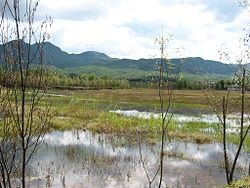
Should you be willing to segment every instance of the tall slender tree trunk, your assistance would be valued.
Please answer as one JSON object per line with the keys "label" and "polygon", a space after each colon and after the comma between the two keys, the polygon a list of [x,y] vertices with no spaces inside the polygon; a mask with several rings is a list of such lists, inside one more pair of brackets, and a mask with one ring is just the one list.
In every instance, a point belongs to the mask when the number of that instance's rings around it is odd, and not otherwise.
{"label": "tall slender tree trunk", "polygon": [[23,149],[22,154],[22,181],[21,179],[22,184],[22,188],[25,188],[26,182],[26,149]]}
{"label": "tall slender tree trunk", "polygon": [[246,75],[245,68],[242,69],[243,73],[242,71],[241,89],[241,112],[240,129],[240,140],[236,154],[233,161],[231,169],[229,178],[230,182],[230,184],[232,183],[236,166],[237,162],[238,159],[243,146],[244,140],[245,140],[244,133],[244,122],[245,104],[245,79]]}
{"label": "tall slender tree trunk", "polygon": [[223,97],[222,105],[223,111],[223,149],[224,155],[225,171],[226,175],[227,183],[230,184],[230,179],[229,177],[230,173],[229,164],[227,152],[227,148],[226,135],[226,118],[227,112],[226,112],[227,110],[226,99],[227,98]]}

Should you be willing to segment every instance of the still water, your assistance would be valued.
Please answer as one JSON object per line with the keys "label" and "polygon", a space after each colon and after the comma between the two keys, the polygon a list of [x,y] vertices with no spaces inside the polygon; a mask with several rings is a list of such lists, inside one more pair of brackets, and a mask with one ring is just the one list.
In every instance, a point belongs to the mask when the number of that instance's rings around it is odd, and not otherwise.
{"label": "still water", "polygon": [[[150,177],[153,177],[159,163],[158,159],[159,151],[159,144],[118,144],[123,142],[124,138],[112,135],[98,134],[94,134],[88,131],[70,131],[60,132],[56,131],[45,135],[44,141],[39,147],[32,160],[29,164],[28,172],[29,178],[29,187],[52,187],[56,188],[63,187],[73,187],[77,188],[92,187],[104,187],[113,188],[126,187],[133,188],[148,187],[148,182],[145,173],[145,168],[149,173]],[[222,144],[214,143],[199,145],[192,143],[172,140],[168,141],[165,149],[166,155],[164,162],[164,186],[173,187],[213,187],[225,184],[225,175],[222,167],[223,163]],[[240,162],[235,176],[240,176],[246,173],[250,155],[249,153],[243,153],[240,158]],[[230,151],[234,151],[235,147],[230,145]],[[142,166],[142,161],[145,166]]]}
{"label": "still water", "polygon": [[[189,122],[202,122],[210,124],[219,124],[221,123],[218,118],[217,115],[212,114],[208,114],[192,115],[187,115],[175,113],[172,119],[181,125],[182,123]],[[130,110],[116,110],[112,111],[109,112],[111,112],[122,115],[128,117],[134,117],[146,119],[155,118],[155,119],[160,118],[161,115],[158,113],[144,111]],[[232,133],[239,132],[240,118],[240,114],[238,113],[234,113],[232,114],[228,114],[227,119],[227,133]],[[246,126],[250,124],[250,115],[246,113],[244,119],[248,120],[244,122]]]}

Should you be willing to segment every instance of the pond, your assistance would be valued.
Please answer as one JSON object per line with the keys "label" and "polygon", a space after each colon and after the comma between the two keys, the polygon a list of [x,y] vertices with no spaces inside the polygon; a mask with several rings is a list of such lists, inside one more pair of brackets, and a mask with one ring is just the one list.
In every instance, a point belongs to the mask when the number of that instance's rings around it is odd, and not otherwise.
{"label": "pond", "polygon": [[[98,134],[94,134],[86,130],[87,131],[70,131],[60,132],[56,131],[45,135],[44,140],[35,154],[28,166],[29,183],[29,187],[73,187],[77,188],[88,187],[105,187],[114,188],[125,187],[134,188],[147,187],[148,183],[142,163],[143,161],[152,178],[157,168],[159,149],[159,144],[124,144],[122,145],[118,143],[123,141],[124,138],[112,135]],[[211,187],[226,184],[225,175],[222,167],[223,163],[222,144],[214,143],[200,145],[193,143],[172,140],[167,142],[165,149],[164,172],[163,182],[169,187]],[[246,173],[248,163],[249,153],[243,153],[240,157],[239,164],[237,168],[236,177]],[[235,148],[232,144],[229,148],[232,152]]]}

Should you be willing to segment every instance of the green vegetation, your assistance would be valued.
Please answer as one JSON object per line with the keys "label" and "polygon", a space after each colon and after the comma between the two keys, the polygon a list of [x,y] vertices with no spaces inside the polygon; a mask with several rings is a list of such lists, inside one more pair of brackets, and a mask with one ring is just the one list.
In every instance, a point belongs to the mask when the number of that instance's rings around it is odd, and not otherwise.
{"label": "green vegetation", "polygon": [[[157,88],[157,78],[155,78],[154,71],[150,71],[146,72],[141,70],[127,69],[125,68],[121,70],[111,70],[104,67],[99,67],[91,66],[90,70],[84,68],[85,72],[80,72],[81,68],[71,72],[65,70],[51,69],[44,73],[44,74],[50,78],[46,86],[50,88],[59,89],[80,90],[93,89],[91,90],[102,89],[116,89],[139,88]],[[175,80],[175,89],[182,90],[201,90],[202,88],[206,88],[206,84],[208,83],[213,86],[216,90],[226,90],[232,86],[236,86],[235,82],[231,80],[229,76],[222,76],[215,74],[210,75],[202,74],[198,74],[196,75],[188,73],[182,72],[179,78]],[[10,76],[5,73],[3,66],[0,70],[1,78],[0,82],[5,86],[12,87],[14,83],[10,79],[6,79]],[[35,65],[32,70],[32,67],[29,74],[30,80],[27,84],[28,87],[32,88],[36,87],[35,83],[37,83],[35,79],[38,72],[35,71]],[[17,78],[17,83],[14,84],[20,85],[20,78],[18,79],[18,74],[14,76]]]}
{"label": "green vegetation", "polygon": [[250,186],[250,177],[245,178],[240,180],[238,180],[234,182],[230,185],[225,186],[224,188],[249,188]]}
{"label": "green vegetation", "polygon": [[[114,89],[121,89],[128,88],[129,86],[129,82],[125,79],[116,79],[105,77],[98,77],[93,74],[64,74],[51,70],[44,72],[45,76],[49,77],[50,79],[45,83],[46,87],[60,89],[69,89],[73,90],[80,89]],[[21,81],[19,75],[18,77],[18,72],[14,72],[13,71],[12,76],[16,78],[16,82],[14,84],[13,80],[7,78],[11,75],[9,75],[4,71],[4,67],[0,68],[0,74],[1,76],[0,81],[1,85],[8,87],[19,86],[20,86]],[[36,88],[37,86],[37,82],[36,78],[39,73],[36,69],[31,69],[29,73],[29,82],[27,83],[27,87],[30,88]]]}
{"label": "green vegetation", "polygon": [[[124,59],[112,58],[102,53],[92,51],[84,52],[80,54],[69,54],[63,51],[56,46],[48,42],[44,42],[45,59],[49,61],[53,61],[53,65],[55,68],[67,73],[73,73],[84,74],[95,73],[97,77],[109,76],[117,78],[138,78],[137,74],[143,76],[151,74],[155,68],[156,62],[159,62],[159,59],[140,59],[136,60],[130,59]],[[171,59],[171,62],[181,69],[184,73],[203,76],[210,74],[229,76],[233,74],[236,66],[232,65],[230,67],[226,64],[217,61],[205,60],[199,57],[190,57],[192,58],[176,59]],[[31,51],[34,51],[35,46],[31,46]],[[182,65],[181,61],[185,62]],[[3,47],[0,45],[0,49]],[[0,61],[1,64],[1,58]]]}
{"label": "green vegetation", "polygon": [[[119,109],[140,109],[144,111],[147,110],[156,112],[159,107],[157,104],[157,95],[154,90],[146,89],[127,89],[125,90],[121,90],[73,91],[63,90],[51,91],[47,99],[44,99],[53,101],[53,105],[51,109],[53,114],[53,118],[50,122],[50,129],[60,130],[77,129],[88,129],[94,132],[120,135],[127,138],[131,142],[137,142],[138,136],[141,133],[143,141],[155,143],[159,139],[158,135],[160,120],[152,118],[147,119],[133,118],[125,117],[121,115],[109,112],[110,110]],[[217,140],[220,141],[217,125],[203,122],[189,122],[177,123],[174,117],[169,127],[169,134],[170,138],[192,141],[198,143],[205,143]],[[201,91],[176,91],[175,96],[177,103],[175,106],[175,112],[181,112],[194,113],[203,111],[208,112],[207,107],[206,100]],[[233,135],[230,135],[230,139],[233,143],[237,143],[237,141]],[[248,148],[250,148],[249,142],[247,140]]]}
{"label": "green vegetation", "polygon": [[93,74],[66,74],[62,74],[54,72],[52,72],[51,78],[49,83],[49,87],[53,88],[64,89],[121,89],[128,88],[129,84],[127,80],[123,79],[114,79],[106,77],[98,77]]}
{"label": "green vegetation", "polygon": [[[51,112],[53,117],[49,122],[50,130],[74,130],[78,129],[82,130],[87,129],[97,133],[103,133],[117,135],[122,139],[114,142],[114,145],[122,146],[125,145],[136,144],[141,137],[141,141],[153,144],[159,141],[159,132],[160,120],[152,117],[148,119],[133,118],[125,117],[121,115],[109,112],[110,110],[121,109],[140,109],[143,111],[151,111],[158,112],[159,107],[157,103],[157,93],[152,89],[125,89],[121,90],[77,90],[73,91],[69,90],[50,90],[47,96],[43,98],[42,104],[52,100]],[[207,143],[213,141],[221,141],[218,131],[217,125],[203,122],[183,122],[178,124],[174,117],[170,124],[167,138],[193,142],[200,144]],[[196,112],[208,112],[208,105],[202,91],[180,90],[176,90],[175,95],[176,103],[174,107],[175,112],[184,113],[196,114]],[[84,157],[89,155],[84,151],[80,152],[77,148],[68,147],[67,157],[73,159],[79,157]],[[181,153],[163,153],[169,157],[175,157],[185,159],[185,156]],[[230,133],[229,138],[232,143],[236,143],[239,141]],[[113,161],[115,159],[102,159],[97,156],[94,160],[102,163],[102,160],[109,160]],[[249,137],[246,141],[245,149],[250,149]],[[224,91],[219,91],[217,95],[223,95]],[[246,110],[249,110],[249,106],[247,106]]]}
{"label": "green vegetation", "polygon": [[[143,141],[147,142],[154,143],[158,140],[160,120],[156,119],[152,117],[148,119],[132,118],[109,112],[110,110],[121,109],[138,109],[144,111],[153,111],[158,112],[159,107],[157,103],[157,93],[152,89],[124,89],[122,90],[78,90],[74,91],[66,90],[53,90],[49,91],[48,96],[43,99],[41,105],[45,105],[47,101],[52,101],[51,113],[53,118],[49,122],[50,130],[88,129],[94,132],[100,133],[115,134],[123,136],[131,142],[137,142],[138,136],[141,133]],[[218,132],[218,128],[217,124],[213,124],[201,122],[189,122],[177,123],[174,117],[169,125],[169,137],[174,139],[187,140],[198,143],[205,143],[217,140],[217,141],[221,141]],[[208,113],[208,105],[202,91],[178,90],[175,93],[175,99],[176,103],[173,110],[177,113],[183,113],[193,114],[205,112]],[[234,135],[232,133],[228,136],[232,143],[238,143],[238,141]],[[250,149],[250,138],[247,138],[246,144],[246,148]],[[218,92],[218,95],[222,95],[224,92]],[[249,110],[249,104],[246,109]]]}
{"label": "green vegetation", "polygon": [[[72,91],[66,90],[51,90],[46,98],[44,98],[41,104],[45,104],[49,101],[52,101],[51,113],[53,118],[49,122],[51,130],[55,129],[57,130],[78,129],[87,128],[97,132],[130,134],[131,133],[137,134],[138,130],[155,138],[157,134],[156,128],[159,124],[159,120],[151,118],[149,119],[129,118],[114,113],[110,113],[109,110],[122,109],[138,109],[144,111],[153,111],[158,112],[159,107],[157,103],[157,93],[152,89],[127,89],[123,90],[91,90],[87,91],[83,90]],[[176,125],[174,118],[170,127],[170,137],[175,138],[193,140],[197,142],[204,142],[199,139],[204,138],[205,142],[213,140],[219,140],[213,134],[209,134],[209,132],[217,132],[217,125],[204,123],[188,122]],[[209,112],[207,103],[202,91],[178,90],[175,93],[175,99],[176,103],[173,110],[177,113],[184,113],[193,114],[205,112]],[[231,139],[234,144],[238,142],[232,134],[230,139]],[[249,103],[246,108],[249,112]],[[223,92],[218,92],[218,95],[223,94]]]}

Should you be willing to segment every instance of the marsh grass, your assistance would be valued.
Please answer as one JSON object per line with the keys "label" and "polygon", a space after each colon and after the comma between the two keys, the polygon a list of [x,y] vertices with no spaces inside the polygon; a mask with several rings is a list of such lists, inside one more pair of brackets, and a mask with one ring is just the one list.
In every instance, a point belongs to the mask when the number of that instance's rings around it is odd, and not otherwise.
{"label": "marsh grass", "polygon": [[[111,101],[111,103],[121,104],[129,104],[133,106],[147,106],[148,108],[152,108],[159,107],[158,100],[158,95],[155,89],[144,89],[141,88],[137,89],[128,89],[106,90],[97,90],[81,91],[77,91],[73,94],[77,96],[84,95],[84,99],[91,99],[95,98],[95,100],[102,101]],[[209,108],[209,106],[203,91],[201,90],[175,90],[174,97],[177,108],[187,107],[204,108]],[[237,92],[232,92],[231,97],[233,101],[237,99]],[[226,91],[217,91],[216,93],[219,97],[225,95]],[[246,104],[246,110],[250,113],[250,104]],[[246,93],[246,98],[250,98],[250,93]]]}
{"label": "marsh grass", "polygon": [[77,129],[81,129],[85,127],[87,123],[91,122],[92,121],[98,117],[98,113],[99,113],[96,106],[96,102],[95,100],[89,101],[83,99],[82,97],[73,95],[74,96],[61,97],[55,96],[57,97],[51,97],[53,101],[52,104],[51,110],[53,115],[53,118],[49,121],[50,129],[51,130],[62,130]]}
{"label": "marsh grass", "polygon": [[156,119],[151,118],[147,120],[138,118],[130,118],[119,115],[114,113],[108,112],[100,112],[97,119],[96,119],[95,123],[92,123],[88,124],[87,128],[94,132],[101,133],[111,134],[115,134],[126,138],[129,142],[134,143],[138,141],[139,134],[143,135],[144,138],[149,142],[155,142],[157,137],[159,123],[160,122]]}
{"label": "marsh grass", "polygon": [[204,122],[191,122],[193,121],[189,122],[182,123],[182,126],[180,126],[180,130],[183,132],[187,132],[200,133],[198,132],[204,133],[202,132],[207,133],[205,132],[212,133],[216,133],[218,132],[218,128],[217,124],[208,123]]}
{"label": "marsh grass", "polygon": [[225,186],[224,188],[249,188],[250,186],[250,177],[245,177],[247,178],[244,178],[240,180],[235,181],[230,185]]}
{"label": "marsh grass", "polygon": [[[238,145],[240,142],[240,138],[238,134],[229,134],[228,133],[227,138],[231,143]],[[250,136],[246,137],[243,147],[246,151],[250,152],[250,137],[248,137]]]}
{"label": "marsh grass", "polygon": [[[142,140],[148,142],[152,143],[156,143],[159,139],[160,128],[160,124],[161,120],[160,119],[156,119],[152,117],[148,119],[132,118],[125,117],[121,115],[113,113],[106,112],[102,112],[97,121],[96,124],[91,124],[88,128],[92,131],[100,133],[115,134],[120,134],[124,136],[128,136],[134,138],[134,141],[138,141],[139,133],[141,137],[142,135]],[[176,122],[172,120],[169,125],[168,130],[168,136],[172,139],[186,140],[195,142],[201,144],[210,142],[214,140],[214,136],[208,134],[203,132],[202,125],[205,129],[209,127],[213,127],[213,125],[202,123],[198,123],[198,127],[194,122],[187,125],[177,126]]]}
{"label": "marsh grass", "polygon": [[[141,108],[149,110],[157,111],[158,107],[158,96],[154,89],[124,89],[122,90],[97,90],[81,91],[53,90],[49,91],[49,95],[42,100],[40,106],[46,105],[48,101],[52,102],[51,110],[53,118],[49,122],[50,130],[90,129],[91,131],[99,133],[116,134],[126,137],[129,141],[134,142],[138,141],[139,135],[142,135],[143,141],[154,143],[158,141],[160,128],[160,119],[155,119],[152,117],[148,119],[132,118],[125,117],[117,114],[108,112],[110,110],[119,109],[123,107],[132,109]],[[172,120],[168,129],[168,134],[171,138],[192,141],[198,143],[205,143],[213,141],[220,141],[217,125],[203,122],[192,122],[178,123]],[[175,93],[175,109],[185,108],[186,110],[203,109],[208,108],[206,99],[202,91],[177,90]],[[232,143],[236,143],[239,141],[232,135],[228,136]],[[250,149],[250,139],[247,137],[246,147]],[[219,94],[225,94],[222,90]]]}
{"label": "marsh grass", "polygon": [[175,158],[182,159],[186,159],[185,155],[184,154],[184,153],[176,151],[166,151],[162,154],[168,158],[174,158],[177,159]]}

